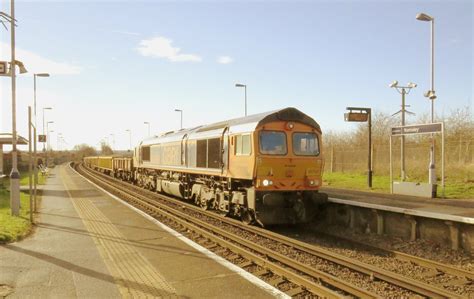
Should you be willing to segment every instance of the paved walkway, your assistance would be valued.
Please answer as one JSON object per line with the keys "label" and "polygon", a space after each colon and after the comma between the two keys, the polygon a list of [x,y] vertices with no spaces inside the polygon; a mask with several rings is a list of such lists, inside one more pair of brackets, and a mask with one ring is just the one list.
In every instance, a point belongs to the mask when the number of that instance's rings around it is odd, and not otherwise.
{"label": "paved walkway", "polygon": [[11,287],[11,293],[7,298],[36,298],[40,297],[71,298],[140,298],[144,297],[187,298],[266,298],[283,295],[281,293],[257,279],[246,279],[242,275],[183,242],[168,231],[102,192],[98,190],[67,166],[63,165],[54,169],[44,188],[41,206],[37,221],[37,227],[33,235],[21,242],[0,246],[0,293]]}

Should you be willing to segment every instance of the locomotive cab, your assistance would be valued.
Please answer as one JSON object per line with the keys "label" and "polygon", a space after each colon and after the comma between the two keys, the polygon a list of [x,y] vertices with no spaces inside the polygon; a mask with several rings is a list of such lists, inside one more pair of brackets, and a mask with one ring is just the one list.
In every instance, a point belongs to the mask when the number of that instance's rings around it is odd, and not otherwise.
{"label": "locomotive cab", "polygon": [[321,132],[318,127],[314,127],[309,124],[291,120],[287,121],[281,121],[268,122],[255,130],[255,144],[256,161],[255,174],[255,202],[258,220],[266,224],[291,223],[301,223],[311,221],[315,217],[318,206],[326,201],[327,197],[318,191],[322,183],[322,156],[320,148],[321,142]]}

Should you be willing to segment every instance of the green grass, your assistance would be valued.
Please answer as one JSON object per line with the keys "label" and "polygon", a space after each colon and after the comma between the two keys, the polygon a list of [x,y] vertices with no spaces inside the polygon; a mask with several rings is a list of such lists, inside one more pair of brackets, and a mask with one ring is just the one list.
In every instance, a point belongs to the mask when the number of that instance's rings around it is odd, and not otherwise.
{"label": "green grass", "polygon": [[[347,173],[335,172],[333,173],[324,173],[323,178],[324,185],[330,187],[366,191],[370,191],[388,193],[390,192],[390,176],[373,176],[373,180],[372,189],[368,188],[367,183],[367,175],[358,173]],[[454,182],[446,181],[445,194],[446,198],[463,198],[474,199],[474,182]],[[441,194],[441,186],[438,186],[438,194]]]}
{"label": "green grass", "polygon": [[16,217],[11,215],[10,206],[10,192],[3,188],[0,192],[0,243],[5,243],[15,241],[20,239],[28,234],[31,228],[31,225],[29,221],[29,198],[28,194],[21,192],[20,195],[21,208],[20,209],[20,216]]}
{"label": "green grass", "polygon": [[[0,184],[0,243],[6,243],[15,241],[24,238],[31,230],[31,224],[29,220],[30,205],[29,202],[29,195],[24,192],[20,192],[20,216],[11,216],[10,203],[10,193],[8,189],[10,183],[8,178],[3,178]],[[28,173],[26,173],[21,175],[20,184],[28,186],[29,182]],[[44,184],[47,176],[38,175],[38,184]]]}
{"label": "green grass", "polygon": [[[23,173],[21,174],[20,185],[24,186],[28,186],[29,184],[29,179],[28,172],[24,173],[23,175]],[[41,185],[45,183],[47,176],[40,173],[38,173],[38,185]]]}

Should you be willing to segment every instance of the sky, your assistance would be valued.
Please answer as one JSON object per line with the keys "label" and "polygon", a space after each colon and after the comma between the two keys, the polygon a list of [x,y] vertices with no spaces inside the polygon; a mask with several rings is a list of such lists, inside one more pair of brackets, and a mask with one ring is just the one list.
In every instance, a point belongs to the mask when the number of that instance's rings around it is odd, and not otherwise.
{"label": "sky", "polygon": [[[474,113],[473,60],[473,2],[465,0],[449,1],[38,1],[17,1],[15,5],[17,59],[23,61],[29,72],[17,76],[17,118],[19,135],[27,136],[27,107],[33,104],[33,73],[51,73],[50,78],[37,78],[37,129],[42,132],[43,107],[54,107],[45,112],[46,121],[55,121],[51,126],[51,147],[70,148],[83,142],[96,147],[105,139],[116,149],[128,149],[130,128],[133,147],[148,135],[148,129],[144,122],[150,122],[152,135],[180,128],[180,114],[173,109],[183,109],[184,128],[244,116],[244,89],[235,87],[235,83],[247,84],[248,115],[288,107],[295,107],[314,118],[322,127],[323,132],[355,131],[356,124],[343,122],[346,106],[372,107],[374,113],[392,114],[400,109],[401,96],[388,85],[396,79],[402,84],[413,82],[419,84],[407,97],[408,109],[419,115],[429,114],[430,102],[422,94],[430,88],[430,23],[415,20],[416,13],[423,12],[435,17],[435,88],[438,98],[435,102],[435,112],[440,117],[457,108],[469,107]],[[11,79],[0,76],[0,123],[2,132],[11,131]],[[8,31],[0,27],[0,60],[10,60],[10,29],[8,25]],[[10,13],[10,1],[0,0],[0,11]],[[61,133],[65,141],[58,144],[57,133]]]}

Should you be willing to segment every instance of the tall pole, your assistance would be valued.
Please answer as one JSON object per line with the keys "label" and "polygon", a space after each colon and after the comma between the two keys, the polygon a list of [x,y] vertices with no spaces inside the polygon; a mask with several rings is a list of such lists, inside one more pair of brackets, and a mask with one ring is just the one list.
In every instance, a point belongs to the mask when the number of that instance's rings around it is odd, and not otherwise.
{"label": "tall pole", "polygon": [[31,108],[29,105],[28,110],[28,139],[29,161],[28,165],[29,183],[29,196],[30,210],[29,208],[30,223],[33,223],[33,199],[34,193],[33,195],[32,168],[32,163],[33,165],[32,156],[32,121],[31,112]]}
{"label": "tall pole", "polygon": [[34,129],[33,140],[34,140],[33,144],[34,148],[33,147],[34,155],[34,159],[33,163],[34,169],[34,189],[33,193],[34,197],[34,212],[38,211],[37,210],[37,190],[38,176],[37,157],[37,130],[35,125]]}
{"label": "tall pole", "polygon": [[110,135],[112,138],[112,150],[116,149],[115,148],[115,135],[114,134],[110,134]]}
{"label": "tall pole", "polygon": [[[434,100],[436,99],[434,83],[434,18],[424,13],[420,13],[416,15],[416,19],[422,21],[431,22],[431,54],[430,60],[431,70],[431,89],[424,95],[431,100],[431,123],[434,123]],[[432,133],[431,136],[430,161],[429,168],[429,183],[435,186],[437,181],[436,177],[435,160],[435,143],[434,136]]]}
{"label": "tall pole", "polygon": [[19,216],[20,203],[19,182],[20,178],[20,174],[17,168],[17,142],[16,119],[16,79],[15,38],[15,21],[14,0],[11,0],[10,5],[11,3],[11,64],[10,68],[11,72],[12,101],[12,169],[10,175],[10,191],[11,211],[13,216]]}
{"label": "tall pole", "polygon": [[369,145],[368,154],[368,184],[369,188],[372,188],[372,143],[372,137],[371,126],[372,128],[371,119],[371,111],[370,107],[367,111],[369,115],[368,116],[368,129],[369,133],[368,140]]}
{"label": "tall pole", "polygon": [[128,129],[125,131],[129,132],[129,150],[130,152],[132,148],[131,133],[131,129]]}
{"label": "tall pole", "polygon": [[[401,181],[405,181],[406,177],[405,166],[405,137],[403,134],[401,137]],[[405,100],[406,92],[405,88],[401,88],[402,92],[401,91],[402,96],[402,100],[401,119],[401,126],[405,126]]]}
{"label": "tall pole", "polygon": [[[434,18],[431,18],[431,86],[432,96],[430,97],[431,103],[431,123],[434,123],[434,102],[435,98],[434,79]],[[435,141],[434,136],[435,135],[431,134],[431,147],[430,154],[429,177],[429,183],[435,185],[437,181],[436,175],[435,162]]]}
{"label": "tall pole", "polygon": [[[43,120],[42,118],[43,122],[43,136],[45,136],[45,108],[43,108]],[[45,142],[43,142],[43,153],[45,150]]]}
{"label": "tall pole", "polygon": [[183,129],[183,110],[181,109],[175,109],[175,112],[180,112],[180,129]]}
{"label": "tall pole", "polygon": [[150,122],[144,122],[145,125],[146,123],[148,130],[148,135],[147,135],[149,138],[150,134]]}
{"label": "tall pole", "polygon": [[34,122],[35,128],[37,124],[36,123],[36,74],[33,74],[34,80],[34,118],[35,124]]}
{"label": "tall pole", "polygon": [[244,86],[245,100],[245,116],[247,116],[247,85]]}
{"label": "tall pole", "polygon": [[243,87],[244,89],[244,94],[245,98],[244,96],[245,102],[245,116],[247,116],[247,85],[245,84],[237,83],[236,82],[235,87],[239,87],[239,88]]}
{"label": "tall pole", "polygon": [[[37,123],[37,111],[36,90],[36,74],[34,74],[34,128],[33,141],[34,145],[33,154],[33,175],[34,181],[33,185],[34,189],[33,192],[34,206],[34,212],[36,212],[36,208],[37,200],[36,201],[37,191],[38,174],[37,165],[37,154],[36,147],[37,137],[36,133]],[[30,205],[30,209],[33,209],[31,206]],[[31,139],[30,142],[31,144]]]}

